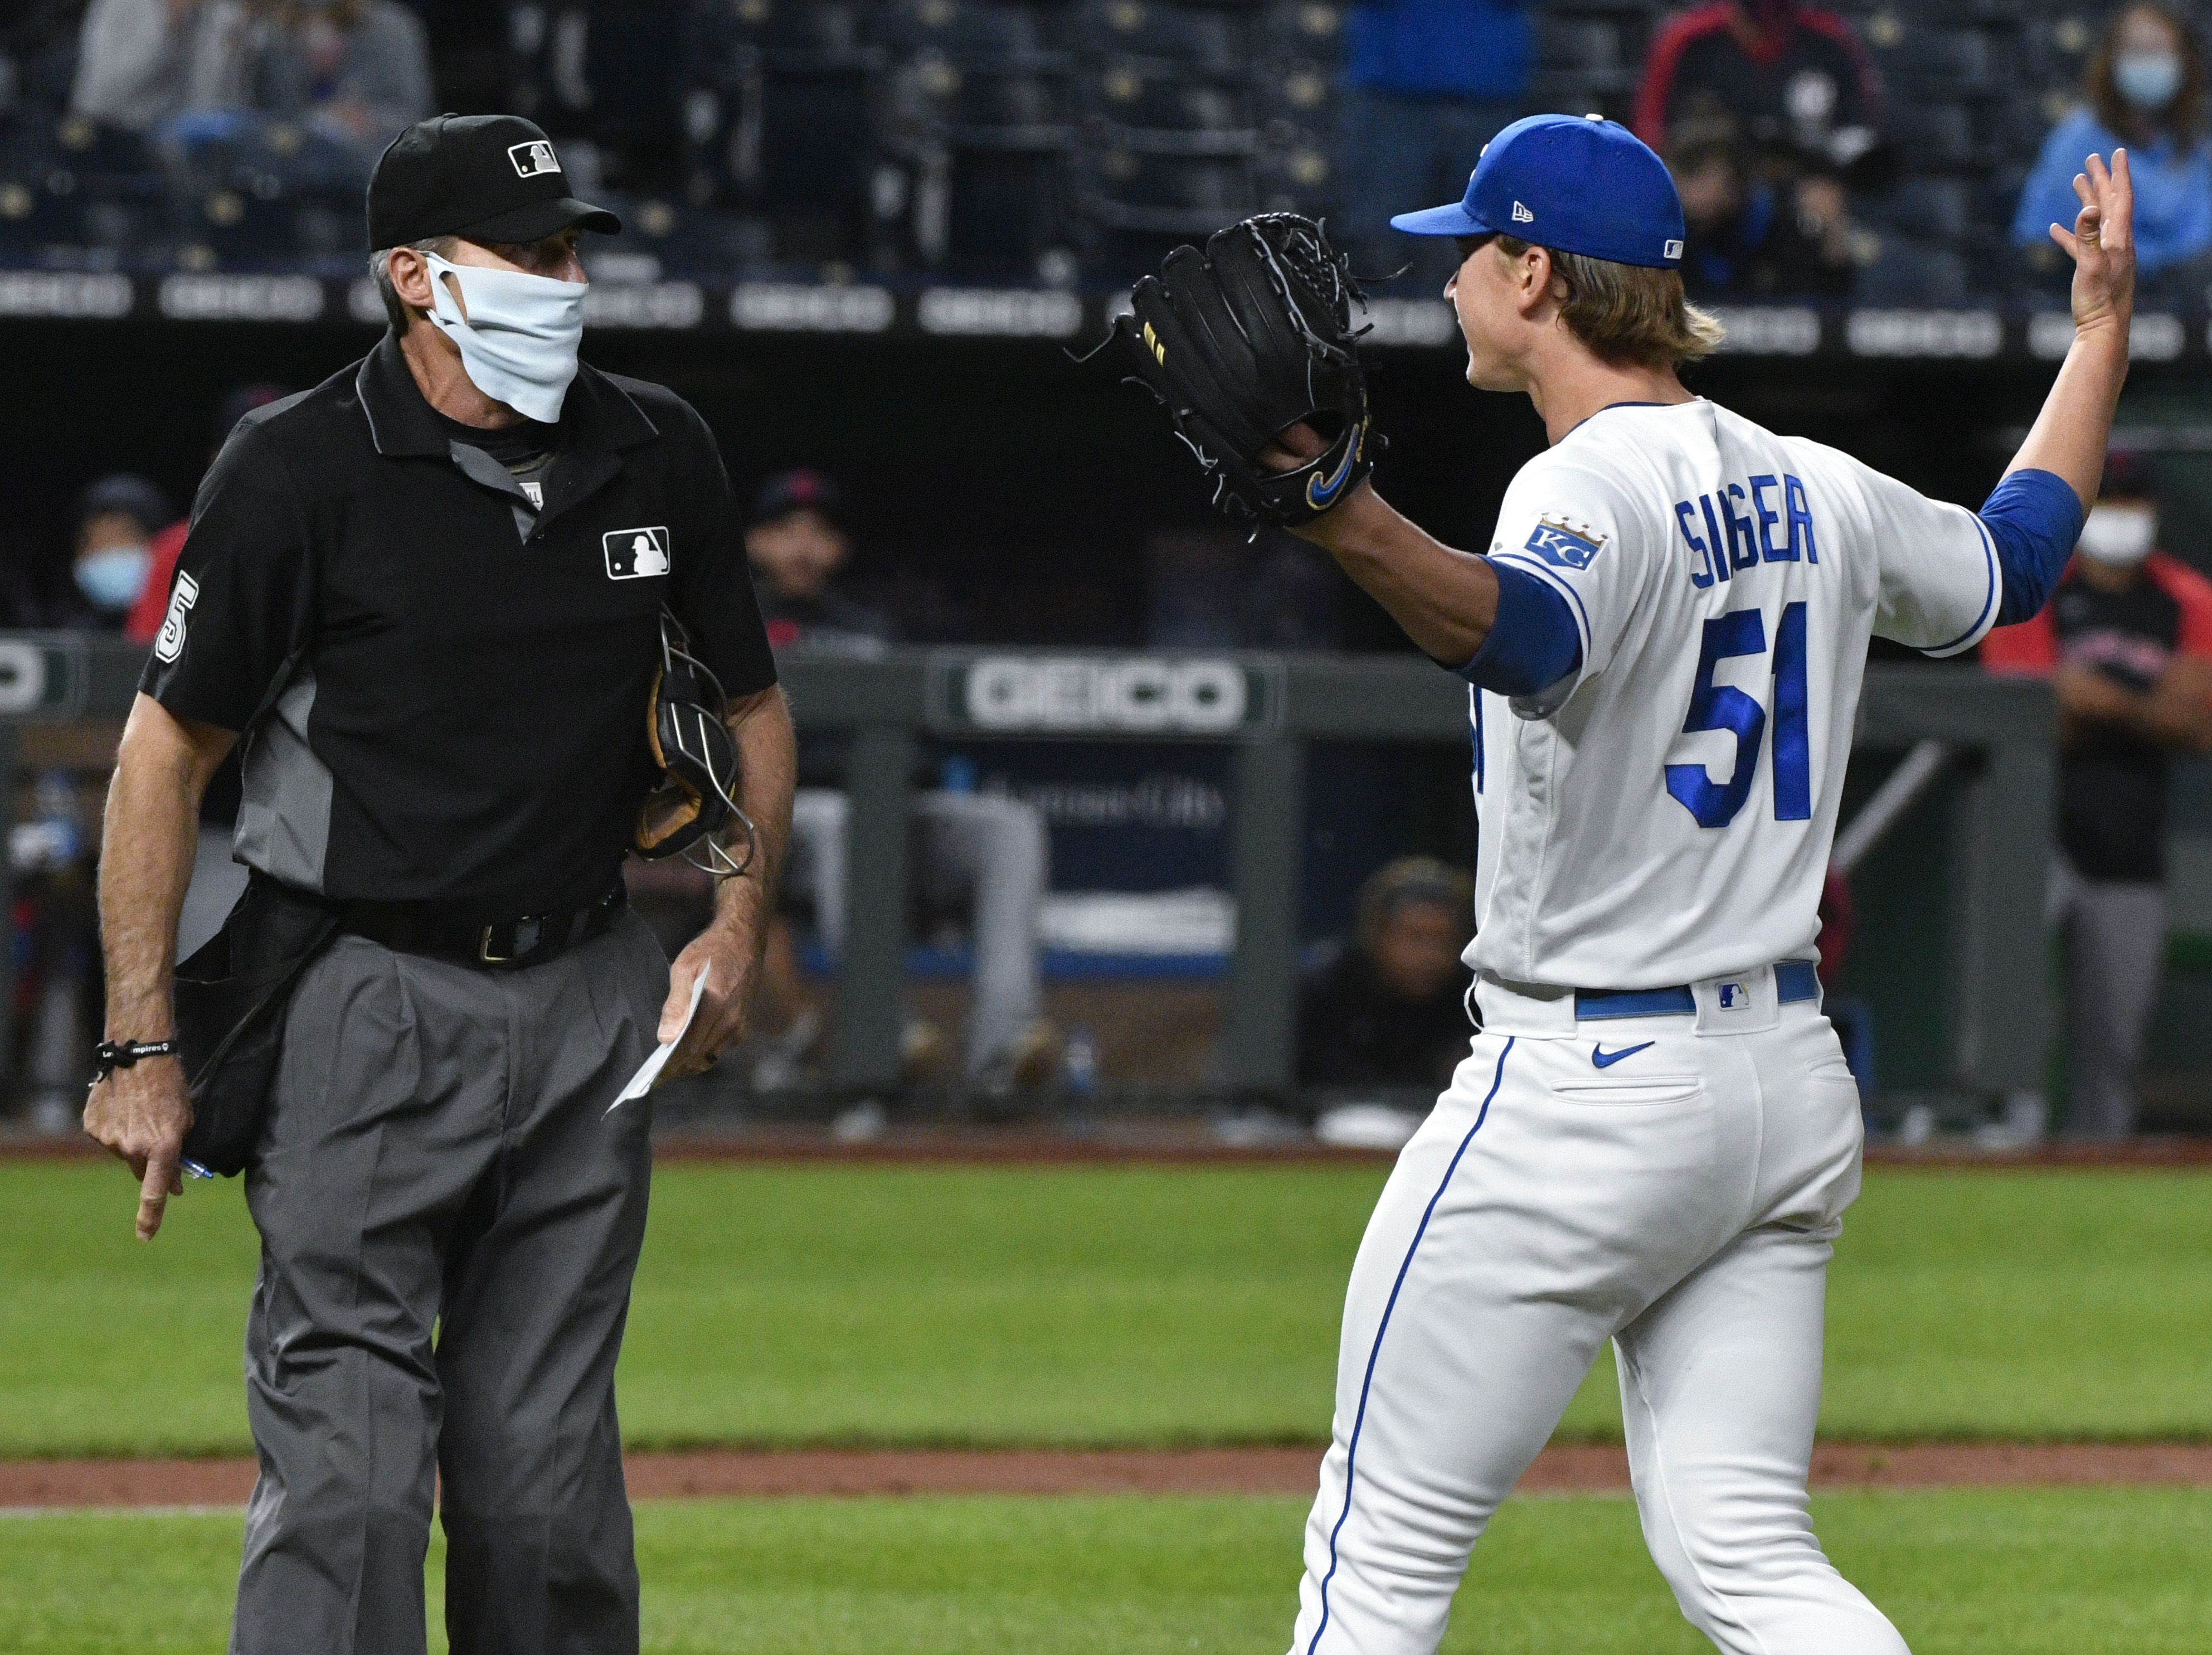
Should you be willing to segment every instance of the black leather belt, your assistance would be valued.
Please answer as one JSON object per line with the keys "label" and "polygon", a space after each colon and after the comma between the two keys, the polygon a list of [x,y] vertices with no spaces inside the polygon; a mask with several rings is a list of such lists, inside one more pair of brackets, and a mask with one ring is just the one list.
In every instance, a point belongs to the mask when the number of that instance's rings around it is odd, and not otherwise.
{"label": "black leather belt", "polygon": [[490,923],[460,916],[456,910],[429,904],[348,903],[341,910],[340,928],[401,952],[423,954],[488,968],[510,969],[544,963],[571,948],[605,933],[626,903],[626,889],[618,881],[603,898],[582,909],[531,915]]}

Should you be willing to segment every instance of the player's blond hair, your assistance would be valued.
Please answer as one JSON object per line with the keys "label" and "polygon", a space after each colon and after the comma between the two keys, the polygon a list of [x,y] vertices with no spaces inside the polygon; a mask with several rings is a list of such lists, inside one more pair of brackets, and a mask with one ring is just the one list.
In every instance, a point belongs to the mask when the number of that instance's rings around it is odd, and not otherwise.
{"label": "player's blond hair", "polygon": [[[1720,348],[1724,331],[1717,319],[1687,301],[1679,270],[1632,265],[1549,248],[1554,276],[1568,289],[1559,314],[1571,334],[1605,362],[1617,366],[1673,367],[1700,360]],[[1518,259],[1533,244],[1501,233],[1494,238],[1496,246],[1508,259]]]}

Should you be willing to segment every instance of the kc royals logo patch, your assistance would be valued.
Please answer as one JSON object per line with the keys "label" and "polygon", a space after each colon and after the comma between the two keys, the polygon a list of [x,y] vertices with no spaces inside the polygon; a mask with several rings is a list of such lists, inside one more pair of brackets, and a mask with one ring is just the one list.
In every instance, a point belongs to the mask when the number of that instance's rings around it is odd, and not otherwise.
{"label": "kc royals logo patch", "polygon": [[1587,568],[1601,550],[1607,537],[1591,534],[1587,526],[1577,528],[1564,519],[1556,520],[1543,517],[1525,543],[1525,548],[1554,567],[1580,570]]}

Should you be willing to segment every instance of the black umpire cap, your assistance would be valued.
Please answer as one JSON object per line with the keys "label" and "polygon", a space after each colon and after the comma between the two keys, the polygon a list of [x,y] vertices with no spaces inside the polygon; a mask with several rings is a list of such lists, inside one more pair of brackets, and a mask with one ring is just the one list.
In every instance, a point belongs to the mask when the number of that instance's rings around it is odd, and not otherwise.
{"label": "black umpire cap", "polygon": [[622,222],[613,212],[574,198],[553,145],[542,129],[519,116],[446,114],[416,122],[403,131],[382,153],[368,186],[367,213],[369,248],[375,252],[451,234],[481,242],[529,243],[574,226],[609,234],[619,233]]}

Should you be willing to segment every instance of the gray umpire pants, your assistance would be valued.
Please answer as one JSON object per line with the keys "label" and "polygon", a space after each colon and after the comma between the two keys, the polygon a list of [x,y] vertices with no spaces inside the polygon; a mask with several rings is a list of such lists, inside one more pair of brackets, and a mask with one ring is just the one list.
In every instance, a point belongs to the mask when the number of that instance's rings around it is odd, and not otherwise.
{"label": "gray umpire pants", "polygon": [[454,1655],[628,1655],[638,1648],[638,1589],[612,1381],[648,1203],[648,1113],[640,1102],[605,1111],[651,1047],[667,979],[666,960],[643,921],[625,911],[609,932],[544,964],[508,972],[474,969],[344,936],[305,973],[289,1009],[280,1070],[246,1197],[264,1246],[246,1336],[246,1392],[260,1474],[249,1508],[231,1648],[234,1655],[419,1655],[425,1648],[424,1563],[436,1480],[448,1548],[445,1616]]}
{"label": "gray umpire pants", "polygon": [[2156,883],[2087,879],[2063,863],[2057,883],[2058,915],[2064,937],[2068,981],[2066,1018],[2069,1057],[2069,1098],[2063,1131],[2069,1137],[2103,1141],[2122,1140],[2135,1133],[2139,1106],[2138,1080],[2147,1025],[2158,996],[2166,940],[2165,889]]}

